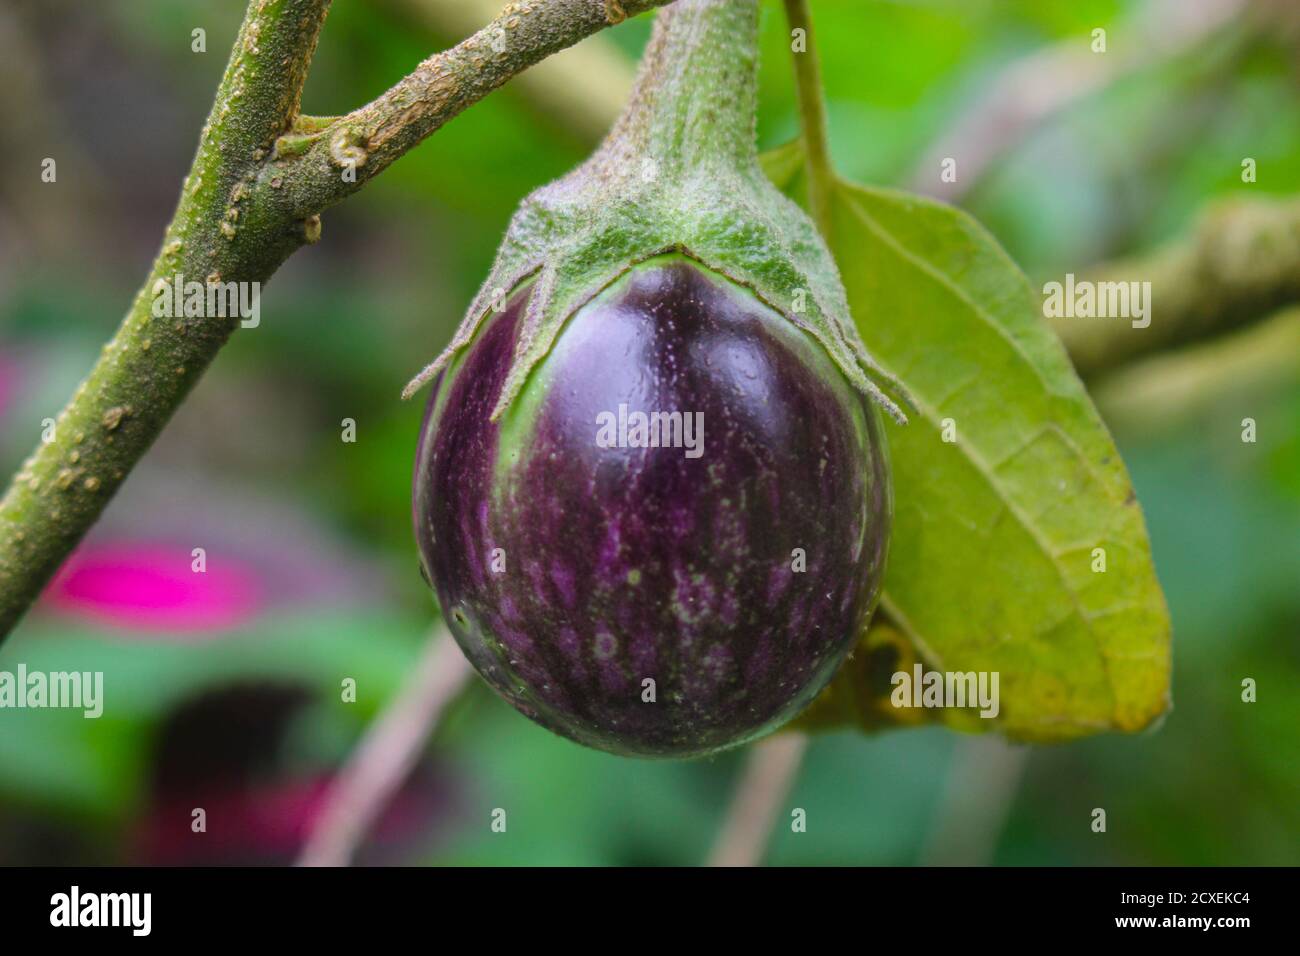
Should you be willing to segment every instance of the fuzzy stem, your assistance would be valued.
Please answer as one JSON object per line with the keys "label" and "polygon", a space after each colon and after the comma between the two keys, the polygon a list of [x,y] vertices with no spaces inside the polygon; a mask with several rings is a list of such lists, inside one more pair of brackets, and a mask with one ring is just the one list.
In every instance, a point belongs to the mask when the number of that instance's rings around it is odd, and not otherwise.
{"label": "fuzzy stem", "polygon": [[809,212],[823,236],[830,236],[834,173],[829,152],[828,132],[820,64],[815,45],[807,0],[785,0],[787,19],[792,32],[802,29],[804,49],[792,49],[806,170]]}
{"label": "fuzzy stem", "polygon": [[352,193],[450,119],[540,59],[624,18],[668,2],[662,0],[533,0],[511,4],[492,23],[456,47],[430,58],[378,99],[336,120],[299,118],[299,100],[330,0],[251,0],[160,253],[117,332],[43,440],[17,473],[0,503],[0,642],[4,639],[92,524],[232,333],[237,317],[154,318],[152,308],[158,284],[181,274],[185,282],[260,283],[268,279],[291,253],[321,237],[320,211]]}
{"label": "fuzzy stem", "polygon": [[756,162],[756,140],[758,0],[680,0],[658,14],[628,105],[600,150],[598,162],[622,171],[652,159],[669,182],[720,167],[733,168]]}

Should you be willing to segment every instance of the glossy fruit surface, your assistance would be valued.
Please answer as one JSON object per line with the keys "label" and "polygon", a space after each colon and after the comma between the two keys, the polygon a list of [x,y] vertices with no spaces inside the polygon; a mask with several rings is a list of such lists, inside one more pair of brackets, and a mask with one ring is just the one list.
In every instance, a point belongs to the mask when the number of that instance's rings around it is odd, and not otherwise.
{"label": "glossy fruit surface", "polygon": [[521,712],[558,733],[599,749],[644,756],[692,756],[719,750],[773,729],[799,712],[830,679],[864,626],[879,592],[890,521],[888,473],[879,414],[854,390],[817,342],[747,290],[685,257],[666,255],[637,266],[569,317],[554,345],[498,421],[490,420],[522,331],[531,285],[518,289],[436,381],[417,453],[413,510],[421,560],[457,641],[481,675]]}

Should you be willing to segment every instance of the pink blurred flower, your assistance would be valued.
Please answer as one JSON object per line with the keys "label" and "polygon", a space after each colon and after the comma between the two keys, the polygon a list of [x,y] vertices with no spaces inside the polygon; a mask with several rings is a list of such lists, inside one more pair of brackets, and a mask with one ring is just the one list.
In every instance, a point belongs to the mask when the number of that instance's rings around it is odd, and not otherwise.
{"label": "pink blurred flower", "polygon": [[[245,493],[236,498],[195,483],[149,481],[146,475],[145,480],[127,484],[110,513],[70,558],[49,585],[40,604],[41,612],[74,617],[143,636],[215,637],[244,627],[271,612],[335,608],[382,599],[382,578],[376,569],[346,550],[305,513],[283,500],[262,500]],[[195,570],[195,548],[203,548],[203,571]]]}
{"label": "pink blurred flower", "polygon": [[112,541],[84,546],[75,553],[45,591],[44,600],[48,608],[81,616],[105,624],[146,632],[197,632],[235,629],[253,619],[267,603],[256,568],[224,556],[200,573],[194,571],[192,553],[179,546],[156,542]]}

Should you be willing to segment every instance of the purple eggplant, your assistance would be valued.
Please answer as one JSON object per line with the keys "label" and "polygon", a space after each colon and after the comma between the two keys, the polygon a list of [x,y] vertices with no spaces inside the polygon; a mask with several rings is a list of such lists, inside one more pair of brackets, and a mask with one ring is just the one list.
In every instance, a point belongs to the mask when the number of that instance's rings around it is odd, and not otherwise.
{"label": "purple eggplant", "polygon": [[491,416],[516,352],[534,282],[518,288],[436,380],[417,452],[413,511],[422,563],[455,638],[483,678],[520,711],[544,726],[584,744],[627,755],[684,757],[705,754],[754,738],[793,718],[828,683],[866,624],[879,592],[892,513],[888,471],[879,412],[843,375],[818,342],[744,288],[684,256],[670,254],[637,265],[571,316],[545,358],[533,368],[517,397],[495,421]]}

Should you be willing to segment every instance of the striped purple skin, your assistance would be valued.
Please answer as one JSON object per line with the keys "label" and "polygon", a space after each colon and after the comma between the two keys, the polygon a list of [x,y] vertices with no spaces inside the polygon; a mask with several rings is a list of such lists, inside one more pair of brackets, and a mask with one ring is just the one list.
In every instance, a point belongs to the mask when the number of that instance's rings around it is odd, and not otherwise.
{"label": "striped purple skin", "polygon": [[[460,647],[489,684],[527,716],[552,730],[592,747],[629,755],[682,757],[706,754],[763,734],[798,714],[829,681],[864,627],[878,595],[891,516],[887,466],[879,417],[847,383],[816,342],[742,288],[678,255],[639,265],[569,319],[553,348],[498,424],[488,421],[509,366],[530,289],[520,289],[435,385],[417,453],[413,514],[423,565]],[[703,413],[703,453],[692,459],[683,447],[601,447],[597,443],[599,413],[617,413],[621,403],[631,411]],[[794,571],[796,548],[806,553],[806,571]],[[645,679],[653,679],[655,701],[647,703]]]}

